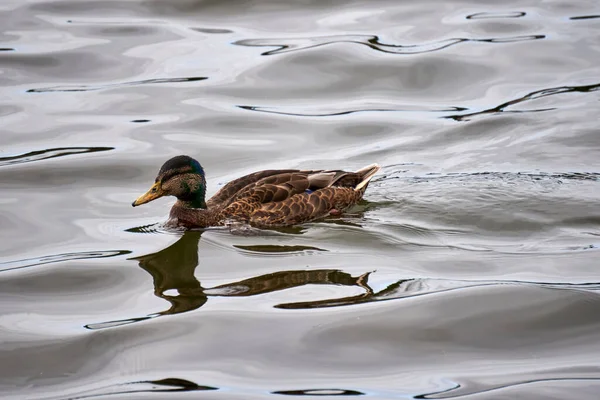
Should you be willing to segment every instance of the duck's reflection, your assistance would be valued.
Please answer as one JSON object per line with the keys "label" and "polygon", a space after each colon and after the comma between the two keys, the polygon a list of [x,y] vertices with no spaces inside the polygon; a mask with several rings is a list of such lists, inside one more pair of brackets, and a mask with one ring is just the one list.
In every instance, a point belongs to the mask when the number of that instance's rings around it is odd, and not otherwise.
{"label": "duck's reflection", "polygon": [[[85,325],[89,329],[100,329],[133,323],[165,315],[181,313],[197,309],[204,305],[210,297],[231,297],[252,296],[312,284],[358,287],[362,292],[357,295],[331,299],[277,304],[273,307],[285,309],[306,309],[344,306],[413,297],[468,288],[512,284],[557,289],[579,290],[589,292],[600,292],[600,283],[559,283],[495,280],[457,280],[422,278],[414,279],[402,279],[391,282],[376,292],[368,285],[370,271],[356,277],[342,271],[333,269],[284,271],[263,275],[210,288],[204,288],[194,275],[195,270],[199,263],[198,248],[201,232],[188,231],[175,243],[159,252],[135,258],[139,265],[153,277],[154,291],[155,295],[170,302],[170,307],[166,310],[146,316]],[[321,250],[313,247],[262,245],[260,246],[237,246],[245,251],[277,252],[293,252],[307,250]]]}
{"label": "duck's reflection", "polygon": [[194,276],[194,272],[198,264],[198,248],[201,232],[187,231],[176,243],[158,252],[131,259],[139,261],[139,266],[150,274],[153,278],[154,294],[170,302],[171,306],[168,310],[158,313],[159,315],[174,314],[197,309],[206,303],[207,297],[200,283]]}
{"label": "duck's reflection", "polygon": [[[169,309],[148,316],[86,325],[87,329],[100,329],[133,323],[163,315],[176,314],[198,309],[206,303],[209,297],[230,297],[251,296],[278,291],[310,284],[314,284],[342,286],[356,286],[365,291],[358,296],[336,299],[336,303],[347,303],[356,298],[369,297],[373,292],[367,283],[369,272],[356,277],[344,272],[332,269],[310,270],[298,270],[284,271],[263,275],[210,288],[204,288],[195,276],[195,270],[199,263],[198,246],[202,232],[196,231],[186,231],[177,242],[158,252],[130,259],[138,261],[140,267],[149,273],[153,278],[154,294],[170,303]],[[278,252],[300,251],[298,246],[263,246],[261,251]],[[320,250],[315,247],[309,250]]]}

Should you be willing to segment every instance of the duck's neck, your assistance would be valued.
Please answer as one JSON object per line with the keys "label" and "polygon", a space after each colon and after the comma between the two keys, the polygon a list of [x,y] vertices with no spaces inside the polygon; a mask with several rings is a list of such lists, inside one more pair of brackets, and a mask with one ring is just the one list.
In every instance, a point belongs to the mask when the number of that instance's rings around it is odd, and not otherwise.
{"label": "duck's neck", "polygon": [[170,219],[178,225],[189,227],[194,227],[203,228],[213,226],[216,224],[214,210],[207,209],[204,201],[202,198],[202,203],[204,207],[193,207],[194,203],[190,201],[177,200],[173,206],[170,213]]}
{"label": "duck's neck", "polygon": [[181,203],[182,206],[191,209],[206,209],[207,207],[205,200],[205,190],[201,190],[194,193],[190,193],[186,197],[182,198],[178,198],[178,200],[176,204]]}

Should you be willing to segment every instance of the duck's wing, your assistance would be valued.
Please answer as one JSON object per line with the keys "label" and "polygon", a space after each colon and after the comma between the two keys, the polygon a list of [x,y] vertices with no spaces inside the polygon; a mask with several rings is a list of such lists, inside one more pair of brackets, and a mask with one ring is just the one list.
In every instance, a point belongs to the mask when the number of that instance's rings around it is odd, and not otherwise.
{"label": "duck's wing", "polygon": [[268,170],[260,171],[240,177],[228,183],[223,187],[213,196],[208,200],[207,205],[208,208],[223,207],[230,203],[233,198],[241,191],[250,185],[256,184],[260,180],[276,175],[295,172],[300,172],[297,170],[288,169],[290,170]]}
{"label": "duck's wing", "polygon": [[370,181],[381,168],[376,164],[372,164],[355,172],[335,171],[314,171],[306,177],[310,183],[310,189],[302,193],[294,195],[280,202],[273,202],[264,204],[250,216],[249,222],[258,227],[285,226],[298,224],[324,217],[333,213],[339,214],[360,201]]}
{"label": "duck's wing", "polygon": [[305,193],[310,187],[311,182],[309,178],[311,171],[292,171],[270,176],[248,184],[224,202],[220,204],[221,209],[219,219],[223,220],[232,219],[247,221],[250,219],[251,214],[258,210],[265,204],[277,204],[285,201],[297,195]]}
{"label": "duck's wing", "polygon": [[246,187],[242,190],[232,199],[232,203],[239,201],[244,201],[255,202],[259,204],[263,204],[283,201],[297,194],[302,193],[309,189],[310,185],[308,174],[304,171],[284,173],[268,177]]}
{"label": "duck's wing", "polygon": [[[342,184],[341,186],[353,187],[360,182],[360,178],[357,173],[341,171],[337,170],[333,171],[317,170],[306,171],[294,170],[288,170],[284,171],[265,171],[256,174],[270,173],[269,175],[258,180],[254,180],[242,187],[225,201],[221,202],[222,205],[228,206],[236,202],[241,201],[263,204],[281,202],[292,197],[292,196],[306,192],[310,193],[325,188],[332,186]],[[247,181],[243,180],[238,187]]]}
{"label": "duck's wing", "polygon": [[264,204],[249,215],[248,219],[251,224],[259,227],[286,226],[298,224],[324,217],[333,212],[342,212],[359,201],[362,197],[363,192],[347,187],[327,187],[310,193],[306,192],[294,195],[288,198],[283,201]]}
{"label": "duck's wing", "polygon": [[274,175],[257,181],[245,187],[233,197],[225,209],[225,217],[239,218],[248,221],[257,226],[270,226],[291,225],[305,222],[326,216],[333,212],[342,212],[359,201],[372,177],[380,168],[376,165],[372,165],[355,172],[336,171],[296,171]]}
{"label": "duck's wing", "polygon": [[292,225],[323,217],[334,211],[341,212],[353,205],[361,199],[368,183],[380,167],[372,165],[355,172],[349,172],[337,170],[324,170],[302,171],[297,170],[275,171],[264,171],[246,176],[230,183],[212,198],[211,202],[216,198],[221,211],[220,219],[238,219],[247,221],[258,226]]}
{"label": "duck's wing", "polygon": [[[240,199],[251,195],[255,196],[259,196],[261,204],[272,201],[281,201],[292,195],[308,190],[314,191],[326,187],[330,186],[340,179],[349,174],[355,174],[342,171],[306,170],[268,170],[256,172],[239,178],[227,184],[208,200],[207,204],[208,208],[218,207],[223,208]],[[257,192],[252,192],[255,188]]]}

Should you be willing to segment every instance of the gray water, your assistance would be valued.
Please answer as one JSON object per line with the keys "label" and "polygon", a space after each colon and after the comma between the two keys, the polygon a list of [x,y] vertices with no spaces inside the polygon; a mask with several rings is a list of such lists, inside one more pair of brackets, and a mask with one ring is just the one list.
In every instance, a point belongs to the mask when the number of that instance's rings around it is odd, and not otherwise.
{"label": "gray water", "polygon": [[[600,127],[600,6],[597,1],[298,1],[122,0],[116,1],[3,0],[0,5],[0,389],[2,399],[325,399],[354,395],[372,399],[598,399],[600,391]],[[275,168],[357,168],[376,162],[383,166],[360,205],[344,216],[253,236],[240,236],[221,229],[182,233],[161,228],[173,200],[164,198],[134,210],[130,202],[150,187],[161,163],[178,153],[193,156],[206,168],[209,195],[229,180],[257,170]]]}

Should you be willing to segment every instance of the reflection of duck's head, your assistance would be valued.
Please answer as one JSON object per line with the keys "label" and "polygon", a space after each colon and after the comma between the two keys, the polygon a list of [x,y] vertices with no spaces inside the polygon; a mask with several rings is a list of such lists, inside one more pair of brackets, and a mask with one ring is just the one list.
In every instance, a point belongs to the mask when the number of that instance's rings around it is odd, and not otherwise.
{"label": "reflection of duck's head", "polygon": [[[133,258],[132,259],[138,261],[140,267],[148,272],[153,278],[155,295],[169,301],[172,306],[169,310],[160,314],[174,314],[195,309],[203,305],[207,301],[200,283],[193,274],[198,264],[198,248],[201,232],[195,231],[186,231],[179,240],[159,252]],[[166,294],[170,289],[176,289],[178,294],[174,296]]]}
{"label": "reflection of duck's head", "polygon": [[189,156],[181,155],[172,158],[163,164],[155,180],[155,184],[144,194],[136,199],[131,205],[135,207],[149,202],[164,196],[174,196],[189,208],[206,208],[205,196],[206,190],[206,181],[204,171],[199,162]]}
{"label": "reflection of duck's head", "polygon": [[184,281],[192,281],[197,283],[193,273],[198,263],[198,246],[202,232],[196,231],[186,231],[176,242],[158,252],[137,257],[131,258],[138,261],[140,266],[151,274],[156,279],[160,280],[161,289],[165,290],[179,287],[172,284],[164,285],[164,279],[170,277],[169,281],[175,279],[179,285]]}

